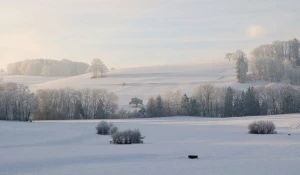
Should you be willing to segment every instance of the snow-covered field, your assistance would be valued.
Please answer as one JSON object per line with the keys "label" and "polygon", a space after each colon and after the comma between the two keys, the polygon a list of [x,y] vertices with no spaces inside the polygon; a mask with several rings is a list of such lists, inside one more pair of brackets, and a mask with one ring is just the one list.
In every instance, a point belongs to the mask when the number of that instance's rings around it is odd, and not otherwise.
{"label": "snow-covered field", "polygon": [[[192,174],[211,175],[217,174],[240,175],[298,175],[300,171],[300,114],[284,115],[261,117],[229,118],[223,119],[183,117],[125,120],[116,120],[112,122],[122,130],[129,128],[139,128],[142,134],[146,136],[145,144],[131,145],[110,145],[110,136],[100,136],[95,133],[95,127],[98,121],[63,121],[33,122],[34,123],[0,121],[0,174],[10,175],[14,174],[31,175],[50,174],[57,175],[61,174],[66,175],[98,174],[138,175],[142,174],[149,175],[164,175],[168,174],[175,175]],[[251,121],[264,118],[274,121],[277,126],[278,135],[247,135],[247,126]],[[199,159],[191,160],[186,157],[190,154],[199,154]]]}
{"label": "snow-covered field", "polygon": [[[262,81],[251,82],[243,84],[237,83],[235,76],[235,62],[231,62],[221,59],[223,60],[205,60],[192,63],[186,63],[170,65],[153,66],[122,69],[109,72],[107,78],[97,79],[91,79],[92,74],[86,74],[74,77],[64,78],[52,81],[48,81],[40,84],[33,84],[29,87],[34,91],[38,89],[55,88],[62,88],[69,87],[78,89],[83,88],[103,88],[116,93],[119,97],[119,103],[121,108],[125,107],[126,108],[131,98],[138,97],[146,102],[150,96],[155,96],[159,94],[163,95],[166,91],[173,90],[180,90],[184,93],[191,95],[195,87],[201,84],[211,84],[223,86],[231,86],[240,89],[245,89],[250,86],[261,86],[269,83]],[[126,83],[126,85],[122,87],[122,83]]]}
{"label": "snow-covered field", "polygon": [[61,77],[50,77],[32,76],[14,75],[0,74],[0,77],[3,77],[3,81],[6,82],[12,82],[27,85],[27,86],[34,85],[51,81],[57,80],[63,78]]}

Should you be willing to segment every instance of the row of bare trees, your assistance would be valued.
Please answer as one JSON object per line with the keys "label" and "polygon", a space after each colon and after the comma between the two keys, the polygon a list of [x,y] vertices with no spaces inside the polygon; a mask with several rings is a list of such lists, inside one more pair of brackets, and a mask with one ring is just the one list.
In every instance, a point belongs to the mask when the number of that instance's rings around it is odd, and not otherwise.
{"label": "row of bare trees", "polygon": [[290,85],[274,84],[270,84],[264,87],[255,88],[251,87],[244,91],[232,89],[231,87],[220,87],[208,84],[198,86],[190,97],[178,90],[174,91],[168,91],[163,95],[149,98],[146,108],[142,108],[138,111],[118,110],[118,98],[115,94],[103,89],[88,89],[76,90],[71,88],[38,90],[35,94],[31,93],[27,86],[11,83],[5,83],[0,85],[0,120],[29,120],[30,117],[35,120],[59,120],[82,119],[134,118],[143,117],[152,117],[175,116],[183,115],[188,116],[221,117],[247,116],[280,114],[291,113],[300,113],[300,87]]}
{"label": "row of bare trees", "polygon": [[81,119],[98,119],[115,118],[118,105],[118,98],[115,93],[111,93],[104,89],[87,89],[77,90],[69,88],[59,89],[53,89],[37,90],[36,94],[31,93],[28,87],[20,84],[12,83],[4,83],[0,85],[0,120],[14,120],[27,121],[30,117],[35,120],[58,120]]}
{"label": "row of bare trees", "polygon": [[28,120],[35,105],[35,98],[33,93],[31,93],[28,87],[20,84],[10,83],[2,83],[4,84],[0,84],[0,120],[19,120],[24,121]]}
{"label": "row of bare trees", "polygon": [[197,86],[194,91],[192,96],[188,97],[185,93],[184,95],[179,91],[170,91],[161,96],[153,97],[149,98],[147,106],[147,116],[150,117],[177,116],[181,115],[213,117],[229,117],[244,116],[267,115],[291,113],[296,113],[300,112],[300,88],[292,85],[279,85],[273,84],[263,87],[256,88],[250,87],[244,91],[232,89],[231,87],[219,87],[209,84]]}
{"label": "row of bare trees", "polygon": [[62,89],[53,89],[39,90],[36,92],[36,96],[37,108],[33,115],[33,119],[40,120],[59,120],[82,119],[104,119],[111,118],[115,114],[118,107],[118,98],[115,93],[111,93],[104,89],[89,89],[77,90],[69,88]]}

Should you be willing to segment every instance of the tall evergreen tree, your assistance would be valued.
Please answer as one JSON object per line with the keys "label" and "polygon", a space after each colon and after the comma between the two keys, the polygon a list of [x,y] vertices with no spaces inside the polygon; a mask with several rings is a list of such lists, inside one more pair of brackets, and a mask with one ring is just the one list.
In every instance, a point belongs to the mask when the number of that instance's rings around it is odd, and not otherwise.
{"label": "tall evergreen tree", "polygon": [[190,114],[191,116],[195,116],[199,114],[198,107],[196,99],[191,98],[190,101]]}
{"label": "tall evergreen tree", "polygon": [[75,103],[74,118],[75,119],[83,119],[85,116],[83,106],[80,100],[77,100]]}
{"label": "tall evergreen tree", "polygon": [[294,101],[295,101],[293,96],[289,93],[288,93],[284,96],[283,101],[283,113],[294,113],[295,111],[295,106]]}
{"label": "tall evergreen tree", "polygon": [[156,98],[156,116],[159,117],[163,117],[163,101],[160,95],[159,94]]}
{"label": "tall evergreen tree", "polygon": [[267,115],[268,113],[268,106],[267,101],[263,100],[260,107],[260,115]]}
{"label": "tall evergreen tree", "polygon": [[184,94],[181,100],[181,108],[183,112],[184,115],[189,115],[190,113],[190,99],[186,96],[188,95]]}
{"label": "tall evergreen tree", "polygon": [[233,114],[233,91],[231,87],[228,87],[225,95],[224,114],[225,117],[231,117]]}
{"label": "tall evergreen tree", "polygon": [[246,54],[241,50],[237,50],[236,52],[232,53],[227,53],[225,57],[227,59],[231,60],[231,59],[236,61],[236,77],[239,83],[245,83],[247,81],[248,63],[246,56]]}
{"label": "tall evergreen tree", "polygon": [[253,87],[249,87],[246,92],[245,95],[245,99],[244,103],[245,113],[246,116],[250,116],[259,115],[260,113],[260,108],[259,101],[257,97]]}
{"label": "tall evergreen tree", "polygon": [[105,119],[106,117],[105,113],[104,104],[102,100],[100,99],[98,104],[97,107],[95,114],[95,119]]}
{"label": "tall evergreen tree", "polygon": [[151,96],[148,100],[147,107],[147,111],[148,117],[156,117],[157,115],[156,104],[156,100],[152,97]]}
{"label": "tall evergreen tree", "polygon": [[234,103],[233,106],[233,116],[238,116],[236,117],[243,116],[245,115],[244,101],[245,103],[245,95],[244,90],[240,95],[236,96],[233,103]]}

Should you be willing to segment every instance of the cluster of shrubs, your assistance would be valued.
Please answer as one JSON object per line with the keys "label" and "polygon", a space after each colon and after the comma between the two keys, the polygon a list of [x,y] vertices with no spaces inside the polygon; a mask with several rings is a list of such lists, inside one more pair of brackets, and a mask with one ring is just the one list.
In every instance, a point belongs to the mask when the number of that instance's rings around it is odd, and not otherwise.
{"label": "cluster of shrubs", "polygon": [[254,122],[248,125],[249,133],[250,134],[277,134],[276,130],[275,132],[276,127],[272,121],[254,121]]}
{"label": "cluster of shrubs", "polygon": [[130,129],[123,131],[118,131],[118,127],[115,126],[111,123],[107,123],[106,121],[102,121],[96,126],[97,134],[102,135],[111,135],[112,139],[111,143],[116,144],[138,144],[143,143],[143,139],[146,138],[142,136],[141,132],[137,129],[132,130]]}
{"label": "cluster of shrubs", "polygon": [[143,137],[138,129],[133,130],[129,129],[122,132],[117,131],[117,132],[111,135],[113,140],[112,141],[113,144],[138,144],[143,143],[143,139],[146,137]]}
{"label": "cluster of shrubs", "polygon": [[97,126],[96,128],[97,132],[97,134],[102,135],[110,135],[112,131],[115,132],[119,129],[111,123],[108,123],[104,121],[101,121]]}

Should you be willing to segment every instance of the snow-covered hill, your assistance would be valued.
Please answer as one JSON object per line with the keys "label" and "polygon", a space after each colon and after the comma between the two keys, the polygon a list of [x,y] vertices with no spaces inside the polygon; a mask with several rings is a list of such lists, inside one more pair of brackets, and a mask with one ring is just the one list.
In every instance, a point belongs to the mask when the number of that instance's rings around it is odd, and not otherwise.
{"label": "snow-covered hill", "polygon": [[4,82],[12,82],[27,85],[27,86],[34,85],[51,81],[60,79],[63,77],[49,77],[33,76],[15,75],[0,74],[0,77],[2,77]]}
{"label": "snow-covered hill", "polygon": [[[74,77],[60,79],[44,83],[31,85],[30,88],[34,91],[38,89],[71,87],[72,88],[103,88],[116,93],[120,98],[119,102],[120,106],[124,106],[128,104],[129,100],[134,97],[138,97],[146,101],[151,96],[161,94],[169,90],[180,90],[184,93],[191,95],[194,88],[201,84],[211,84],[223,86],[231,86],[240,89],[244,89],[250,86],[257,86],[266,85],[268,82],[261,81],[242,84],[236,82],[235,73],[235,63],[224,60],[205,60],[196,62],[179,64],[155,66],[133,68],[121,69],[110,72],[106,78],[98,79],[91,79],[91,74],[86,74]],[[122,87],[122,83],[127,84]]]}

